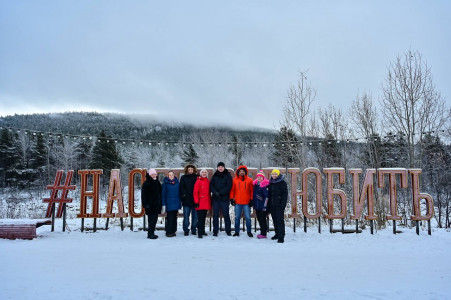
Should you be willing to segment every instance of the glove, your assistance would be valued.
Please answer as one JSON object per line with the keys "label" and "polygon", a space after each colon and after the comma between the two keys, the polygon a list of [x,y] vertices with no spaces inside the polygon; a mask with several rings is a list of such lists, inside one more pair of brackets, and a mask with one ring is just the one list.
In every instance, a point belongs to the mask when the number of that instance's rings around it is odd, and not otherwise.
{"label": "glove", "polygon": [[254,203],[253,204],[253,200],[252,199],[249,203],[249,207],[252,208]]}
{"label": "glove", "polygon": [[236,202],[235,204],[235,199],[231,199],[230,202],[231,200],[231,205],[234,206],[235,206]]}
{"label": "glove", "polygon": [[199,208],[199,203],[195,203],[194,206],[195,208]]}

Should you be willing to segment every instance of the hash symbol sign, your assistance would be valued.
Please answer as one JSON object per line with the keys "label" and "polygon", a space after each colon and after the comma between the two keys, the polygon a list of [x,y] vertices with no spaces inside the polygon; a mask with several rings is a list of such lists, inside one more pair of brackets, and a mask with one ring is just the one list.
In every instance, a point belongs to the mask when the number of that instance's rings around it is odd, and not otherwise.
{"label": "hash symbol sign", "polygon": [[[53,185],[47,185],[46,189],[52,190],[50,198],[44,198],[43,201],[45,203],[49,203],[46,214],[46,218],[51,217],[52,207],[57,203],[59,203],[58,209],[56,217],[62,217],[63,209],[63,203],[71,203],[73,199],[67,197],[69,190],[73,190],[77,189],[75,185],[70,185],[73,176],[74,170],[69,170],[66,176],[64,185],[61,185],[62,176],[64,172],[63,170],[58,170],[56,176],[55,181]],[[60,196],[58,199],[58,190],[62,191]]]}

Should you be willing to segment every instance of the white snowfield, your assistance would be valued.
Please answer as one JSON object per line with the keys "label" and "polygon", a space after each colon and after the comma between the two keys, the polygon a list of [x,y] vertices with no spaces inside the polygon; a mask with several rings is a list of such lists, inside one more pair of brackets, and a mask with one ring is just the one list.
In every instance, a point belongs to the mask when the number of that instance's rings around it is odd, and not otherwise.
{"label": "white snowfield", "polygon": [[[451,232],[435,229],[430,237],[425,230],[418,237],[413,230],[398,228],[404,232],[395,236],[390,228],[371,235],[367,230],[360,234],[331,234],[327,231],[320,234],[312,227],[307,234],[300,230],[295,233],[287,227],[286,243],[280,245],[270,239],[260,240],[242,234],[238,237],[228,237],[222,231],[218,237],[208,236],[202,239],[192,235],[185,237],[180,228],[175,238],[166,238],[163,231],[158,231],[159,238],[155,240],[146,239],[146,232],[121,231],[119,226],[111,227],[108,231],[82,232],[78,230],[62,233],[60,222],[52,233],[49,226],[38,227],[38,238],[34,240],[0,240],[0,299],[246,299],[451,299]],[[70,220],[72,229],[77,228],[78,221]]]}

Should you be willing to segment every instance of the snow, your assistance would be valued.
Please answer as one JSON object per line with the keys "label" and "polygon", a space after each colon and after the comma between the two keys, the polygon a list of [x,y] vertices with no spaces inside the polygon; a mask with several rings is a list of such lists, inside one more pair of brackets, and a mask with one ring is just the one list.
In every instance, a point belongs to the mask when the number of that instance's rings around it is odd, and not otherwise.
{"label": "snow", "polygon": [[331,234],[327,232],[320,234],[313,227],[306,233],[299,230],[295,233],[287,227],[286,243],[280,245],[270,239],[260,240],[242,234],[238,237],[228,237],[222,231],[217,238],[210,235],[200,240],[195,236],[184,237],[180,226],[175,238],[166,238],[163,231],[157,231],[158,240],[148,240],[144,231],[133,232],[127,229],[122,232],[116,224],[107,231],[101,230],[95,233],[78,231],[80,221],[72,218],[69,222],[70,232],[61,232],[61,219],[55,226],[55,232],[50,232],[50,225],[37,228],[38,238],[31,241],[19,240],[0,240],[0,299],[219,299],[392,299],[450,299],[451,257],[449,250],[451,245],[451,232],[435,229],[430,237],[424,230],[418,237],[413,230],[403,228],[401,234],[393,235],[390,228],[371,235],[366,229],[360,234]]}

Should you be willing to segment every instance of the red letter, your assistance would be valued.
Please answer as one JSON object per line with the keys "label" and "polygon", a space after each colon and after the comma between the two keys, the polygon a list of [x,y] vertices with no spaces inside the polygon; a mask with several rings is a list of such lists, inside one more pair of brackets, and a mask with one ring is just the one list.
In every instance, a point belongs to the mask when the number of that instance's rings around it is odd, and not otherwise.
{"label": "red letter", "polygon": [[[303,190],[295,194],[301,195],[302,199],[302,209],[304,216],[311,219],[315,219],[321,217],[322,203],[322,192],[321,175],[320,171],[316,168],[307,168],[303,170],[302,179],[302,186]],[[316,214],[312,215],[308,212],[308,199],[307,195],[308,185],[308,175],[311,173],[315,175],[316,183]]]}
{"label": "red letter", "polygon": [[374,184],[373,186],[374,179],[375,169],[367,169],[366,172],[362,189],[360,195],[359,180],[359,176],[363,171],[360,169],[350,169],[350,173],[352,174],[353,178],[353,201],[354,215],[350,215],[352,220],[359,220],[362,213],[365,197],[367,201],[368,216],[363,217],[367,220],[376,220],[377,218],[374,212]]}
{"label": "red letter", "polygon": [[[143,169],[137,168],[132,170],[129,174],[129,186],[128,190],[129,194],[128,206],[129,214],[132,218],[139,218],[143,216],[145,212],[143,207],[141,207],[141,211],[139,213],[135,213],[134,207],[135,203],[134,194],[134,177],[137,173],[141,175],[141,185],[143,184],[146,178],[147,169]],[[141,203],[141,201],[138,202]]]}
{"label": "red letter", "polygon": [[389,175],[390,203],[390,211],[391,215],[387,215],[387,220],[401,220],[401,216],[397,215],[397,204],[396,181],[396,174],[400,175],[401,182],[400,184],[401,188],[407,188],[408,185],[407,180],[407,169],[401,168],[399,169],[381,168],[378,173],[378,184],[379,188],[384,188],[384,175],[387,174]]}
{"label": "red letter", "polygon": [[[97,169],[99,170],[79,170],[78,173],[81,177],[80,205],[80,214],[77,214],[77,218],[98,218],[102,216],[99,213],[99,190],[100,174],[103,174],[103,170]],[[88,175],[93,175],[93,191],[86,191],[87,187]],[[87,200],[88,197],[92,197],[92,214],[86,214]]]}
{"label": "red letter", "polygon": [[[414,211],[414,215],[411,216],[411,220],[419,221],[420,220],[429,220],[433,217],[434,213],[434,208],[432,196],[426,193],[420,193],[419,186],[419,176],[422,172],[422,169],[410,169],[409,172],[411,174],[412,190],[413,207]],[[426,216],[421,216],[420,201],[422,199],[426,200],[427,212]]]}
{"label": "red letter", "polygon": [[[333,189],[333,175],[338,173],[339,177],[339,183],[344,185],[345,181],[345,172],[344,168],[324,168],[323,171],[327,176],[327,192],[328,210],[328,214],[324,217],[327,219],[341,219],[345,218],[347,212],[346,205],[346,196],[343,190],[339,189]],[[336,195],[340,198],[341,202],[340,214],[336,215],[334,213],[334,195]]]}
{"label": "red letter", "polygon": [[[112,169],[110,177],[109,190],[107,204],[106,213],[101,216],[108,218],[117,217],[126,217],[129,215],[123,211],[124,209],[122,193],[122,189],[120,177],[120,169]],[[118,204],[118,213],[112,213],[114,200],[117,200]]]}

